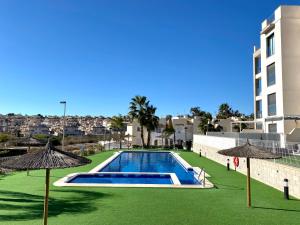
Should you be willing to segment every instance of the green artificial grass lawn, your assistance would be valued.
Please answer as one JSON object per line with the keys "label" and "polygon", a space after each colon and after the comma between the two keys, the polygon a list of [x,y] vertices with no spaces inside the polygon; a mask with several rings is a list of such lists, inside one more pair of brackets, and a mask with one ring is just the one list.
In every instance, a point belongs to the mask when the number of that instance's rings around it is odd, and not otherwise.
{"label": "green artificial grass lawn", "polygon": [[[300,201],[295,199],[287,201],[283,199],[282,193],[259,182],[252,180],[252,208],[246,208],[246,177],[234,171],[227,172],[224,167],[212,161],[190,152],[183,152],[179,154],[193,166],[204,167],[211,176],[209,180],[215,184],[217,188],[209,189],[133,188],[120,188],[64,187],[50,187],[49,217],[49,224],[66,225],[87,225],[91,224],[108,225],[172,225],[227,224],[231,225],[238,224],[272,224],[293,225],[300,224]],[[30,171],[30,176],[26,176],[26,172],[20,172],[0,178],[0,224],[15,225],[27,225],[42,224],[45,171]],[[88,171],[110,156],[114,152],[104,152],[90,157],[94,163],[83,167],[55,170],[51,170],[51,183],[70,173]]]}

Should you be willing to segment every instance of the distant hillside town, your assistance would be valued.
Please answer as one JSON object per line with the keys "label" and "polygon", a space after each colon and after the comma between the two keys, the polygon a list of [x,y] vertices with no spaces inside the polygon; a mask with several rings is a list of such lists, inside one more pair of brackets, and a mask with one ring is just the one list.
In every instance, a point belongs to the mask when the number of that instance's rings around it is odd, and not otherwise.
{"label": "distant hillside town", "polygon": [[[43,139],[50,136],[57,136],[61,137],[63,134],[70,137],[99,136],[97,140],[100,144],[105,145],[108,140],[114,142],[120,147],[123,141],[123,147],[132,146],[165,146],[182,148],[192,145],[193,135],[210,132],[220,132],[245,131],[248,129],[253,129],[253,126],[242,122],[251,119],[251,116],[246,116],[231,108],[226,102],[219,106],[218,114],[214,117],[208,112],[201,110],[200,107],[192,107],[189,114],[175,116],[169,115],[160,118],[155,115],[156,108],[150,105],[145,108],[155,109],[151,114],[152,119],[147,115],[146,111],[142,119],[138,117],[139,111],[131,111],[126,115],[120,115],[111,117],[97,116],[44,116],[40,114],[31,116],[11,113],[4,115],[0,115],[0,133],[7,134],[16,137],[33,137],[37,138],[39,136]],[[77,142],[86,142],[82,139],[78,138]]]}
{"label": "distant hillside town", "polygon": [[[58,136],[62,134],[63,130],[63,125],[64,121],[63,117],[55,116],[48,116],[36,115],[32,116],[22,115],[10,113],[6,115],[0,115],[0,132],[13,134],[17,136],[21,137],[39,134],[47,135],[51,135]],[[111,119],[101,116],[94,117],[90,116],[65,116],[65,135],[70,136],[95,135],[100,135],[105,133],[110,126]]]}

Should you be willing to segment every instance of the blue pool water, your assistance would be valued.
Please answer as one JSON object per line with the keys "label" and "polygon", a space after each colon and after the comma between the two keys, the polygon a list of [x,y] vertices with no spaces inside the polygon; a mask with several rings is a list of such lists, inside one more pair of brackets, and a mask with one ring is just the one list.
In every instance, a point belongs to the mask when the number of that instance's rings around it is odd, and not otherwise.
{"label": "blue pool water", "polygon": [[135,174],[83,174],[77,176],[68,182],[71,183],[99,183],[120,184],[173,184],[172,180],[170,175],[166,174],[167,175],[163,175],[141,174],[142,175]]}
{"label": "blue pool water", "polygon": [[200,184],[194,177],[194,171],[189,171],[184,168],[170,152],[158,152],[128,151],[123,152],[116,158],[106,166],[98,172],[145,172],[168,173],[175,173],[177,176],[181,184]]}
{"label": "blue pool water", "polygon": [[[181,184],[190,185],[201,184],[195,179],[193,170],[188,170],[169,152],[160,152],[138,151],[125,151],[120,154],[103,168],[97,171],[101,173],[89,173],[77,175],[71,179],[68,183],[83,183],[116,184],[173,184],[170,174],[162,174],[165,173],[175,173]],[[132,172],[139,173],[141,174],[128,174]],[[157,173],[155,174],[144,174],[146,173]]]}

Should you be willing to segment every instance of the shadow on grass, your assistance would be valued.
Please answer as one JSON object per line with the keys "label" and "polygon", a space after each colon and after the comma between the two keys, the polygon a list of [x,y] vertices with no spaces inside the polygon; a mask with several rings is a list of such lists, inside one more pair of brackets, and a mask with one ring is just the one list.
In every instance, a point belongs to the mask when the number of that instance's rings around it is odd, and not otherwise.
{"label": "shadow on grass", "polygon": [[234,191],[240,190],[244,190],[246,189],[238,186],[231,185],[227,185],[219,183],[213,182],[213,185],[214,183],[216,189],[220,189],[231,190],[236,190]]}
{"label": "shadow on grass", "polygon": [[0,180],[3,180],[9,176],[13,175],[12,174],[11,172],[6,172],[8,173],[0,173]]}
{"label": "shadow on grass", "polygon": [[[27,220],[42,219],[43,215],[44,196],[24,193],[20,192],[6,191],[0,190],[0,221],[18,221]],[[107,197],[111,197],[111,195],[93,191],[77,190],[54,190],[50,192],[50,196],[56,193],[59,197],[54,198],[52,197],[49,198],[49,217],[58,215],[63,214],[73,214],[93,211],[97,209],[93,202],[100,199]],[[7,210],[6,214],[2,211]]]}
{"label": "shadow on grass", "polygon": [[[24,176],[31,177],[44,178],[45,178],[45,175],[36,175],[28,174],[30,175],[26,175]],[[60,178],[64,176],[58,176],[50,175],[50,177],[55,178]]]}
{"label": "shadow on grass", "polygon": [[280,211],[295,212],[300,212],[300,210],[290,209],[277,208],[267,207],[254,206],[251,208],[258,209],[264,209],[271,210]]}

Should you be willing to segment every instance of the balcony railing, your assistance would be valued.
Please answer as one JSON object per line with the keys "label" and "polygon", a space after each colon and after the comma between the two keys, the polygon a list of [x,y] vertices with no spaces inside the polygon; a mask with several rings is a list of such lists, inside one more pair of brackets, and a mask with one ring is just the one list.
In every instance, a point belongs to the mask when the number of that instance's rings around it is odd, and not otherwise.
{"label": "balcony railing", "polygon": [[271,116],[276,115],[276,104],[270,104],[268,107],[268,115]]}
{"label": "balcony railing", "polygon": [[262,118],[262,112],[261,111],[257,111],[256,113],[256,117],[257,119]]}
{"label": "balcony railing", "polygon": [[274,22],[275,20],[275,14],[274,13],[272,14],[266,19],[267,21],[267,23],[268,25]]}
{"label": "balcony railing", "polygon": [[262,91],[261,88],[257,88],[255,94],[256,92],[256,96],[260,96]]}

